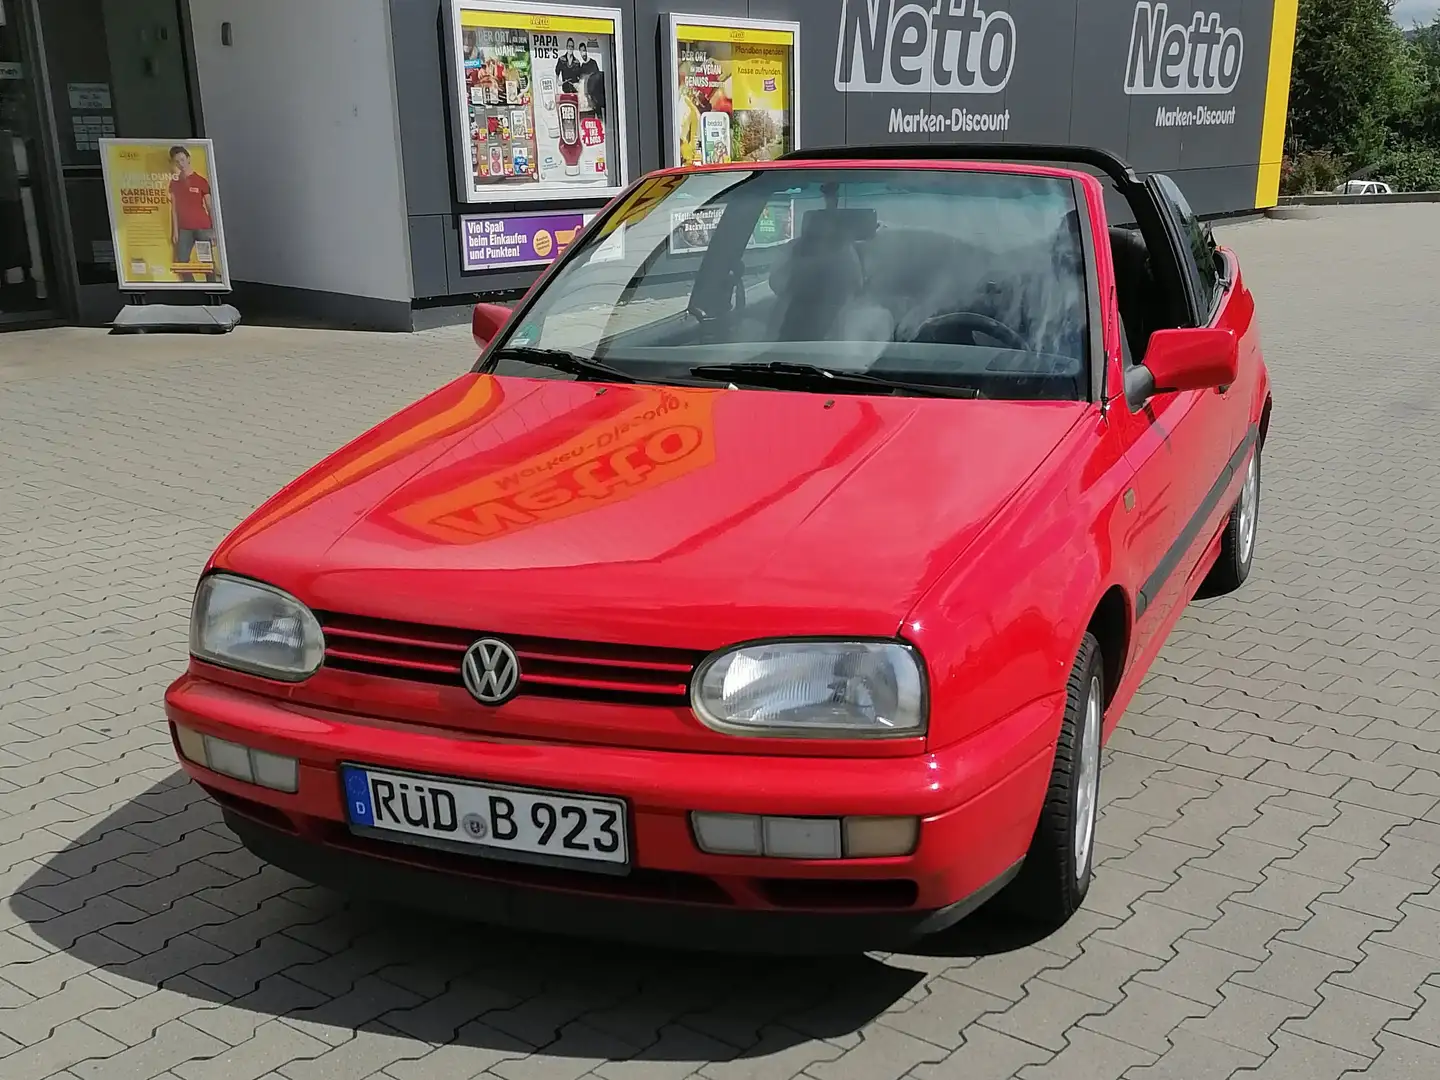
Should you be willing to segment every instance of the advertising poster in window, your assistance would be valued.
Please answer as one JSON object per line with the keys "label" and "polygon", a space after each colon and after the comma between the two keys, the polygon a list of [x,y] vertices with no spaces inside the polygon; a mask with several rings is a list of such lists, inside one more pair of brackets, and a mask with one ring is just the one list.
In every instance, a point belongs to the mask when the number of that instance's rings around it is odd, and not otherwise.
{"label": "advertising poster in window", "polygon": [[606,198],[624,188],[623,91],[621,21],[618,9],[512,3],[507,0],[452,0],[458,130],[457,141],[462,198],[471,203],[577,198]]}
{"label": "advertising poster in window", "polygon": [[709,16],[670,15],[668,90],[669,163],[684,166],[772,160],[797,147],[799,125],[797,80],[799,24],[725,19]]}
{"label": "advertising poster in window", "polygon": [[[672,255],[700,253],[707,250],[724,210],[723,206],[671,212],[669,251]],[[746,246],[747,250],[763,249],[782,245],[795,239],[796,209],[794,200],[770,202],[762,209]]]}
{"label": "advertising poster in window", "polygon": [[120,291],[191,290],[215,293],[231,291],[226,255],[212,141],[185,138],[177,140],[101,138],[99,144]]}

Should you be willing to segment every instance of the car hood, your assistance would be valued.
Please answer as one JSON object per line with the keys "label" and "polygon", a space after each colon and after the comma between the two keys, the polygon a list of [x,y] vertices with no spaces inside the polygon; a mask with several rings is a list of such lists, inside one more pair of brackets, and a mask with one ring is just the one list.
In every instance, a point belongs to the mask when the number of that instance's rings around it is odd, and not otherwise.
{"label": "car hood", "polygon": [[801,634],[892,635],[935,576],[954,561],[1081,416],[1084,405],[635,386],[468,375],[415,404],[316,466],[252,515],[219,549],[213,565],[273,582],[320,610],[504,633],[707,649],[747,638]]}

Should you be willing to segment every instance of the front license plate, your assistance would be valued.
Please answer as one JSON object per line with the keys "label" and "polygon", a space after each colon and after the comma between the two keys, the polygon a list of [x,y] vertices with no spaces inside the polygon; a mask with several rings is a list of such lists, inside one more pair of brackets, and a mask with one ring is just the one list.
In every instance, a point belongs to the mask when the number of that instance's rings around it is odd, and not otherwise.
{"label": "front license plate", "polygon": [[560,792],[481,784],[344,765],[342,773],[349,822],[357,829],[432,846],[472,849],[478,854],[555,864],[590,863],[596,868],[623,869],[629,862],[626,805],[621,800]]}

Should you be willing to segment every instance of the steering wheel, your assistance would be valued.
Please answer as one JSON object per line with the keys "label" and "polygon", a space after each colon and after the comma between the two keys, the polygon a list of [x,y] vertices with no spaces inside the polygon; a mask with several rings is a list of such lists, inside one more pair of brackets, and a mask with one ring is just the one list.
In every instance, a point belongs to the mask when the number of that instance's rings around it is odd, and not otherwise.
{"label": "steering wheel", "polygon": [[727,272],[727,300],[732,306],[725,310],[714,314],[698,306],[692,299],[685,311],[700,327],[702,334],[718,332],[734,320],[742,319],[746,311],[747,296],[742,267]]}
{"label": "steering wheel", "polygon": [[971,344],[975,344],[975,334],[982,334],[1002,343],[1006,347],[1023,352],[1031,351],[1030,345],[1016,330],[986,315],[972,311],[954,311],[933,316],[925,320],[917,330],[912,340],[917,342],[948,343],[948,335],[942,335],[943,331],[955,330],[968,334]]}

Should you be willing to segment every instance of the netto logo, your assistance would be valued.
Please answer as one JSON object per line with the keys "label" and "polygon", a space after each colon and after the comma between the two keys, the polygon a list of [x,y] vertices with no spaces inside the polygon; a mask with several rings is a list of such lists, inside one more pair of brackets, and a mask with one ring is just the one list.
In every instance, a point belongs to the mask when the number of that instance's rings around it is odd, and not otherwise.
{"label": "netto logo", "polygon": [[1016,53],[1015,21],[1005,11],[987,11],[975,0],[841,0],[841,23],[834,84],[839,92],[993,94],[1002,91],[1009,81]]}
{"label": "netto logo", "polygon": [[1219,13],[1195,11],[1189,24],[1169,22],[1169,5],[1141,0],[1135,7],[1124,89],[1128,95],[1224,95],[1234,90],[1240,76],[1244,52],[1243,34],[1240,29],[1222,27]]}

